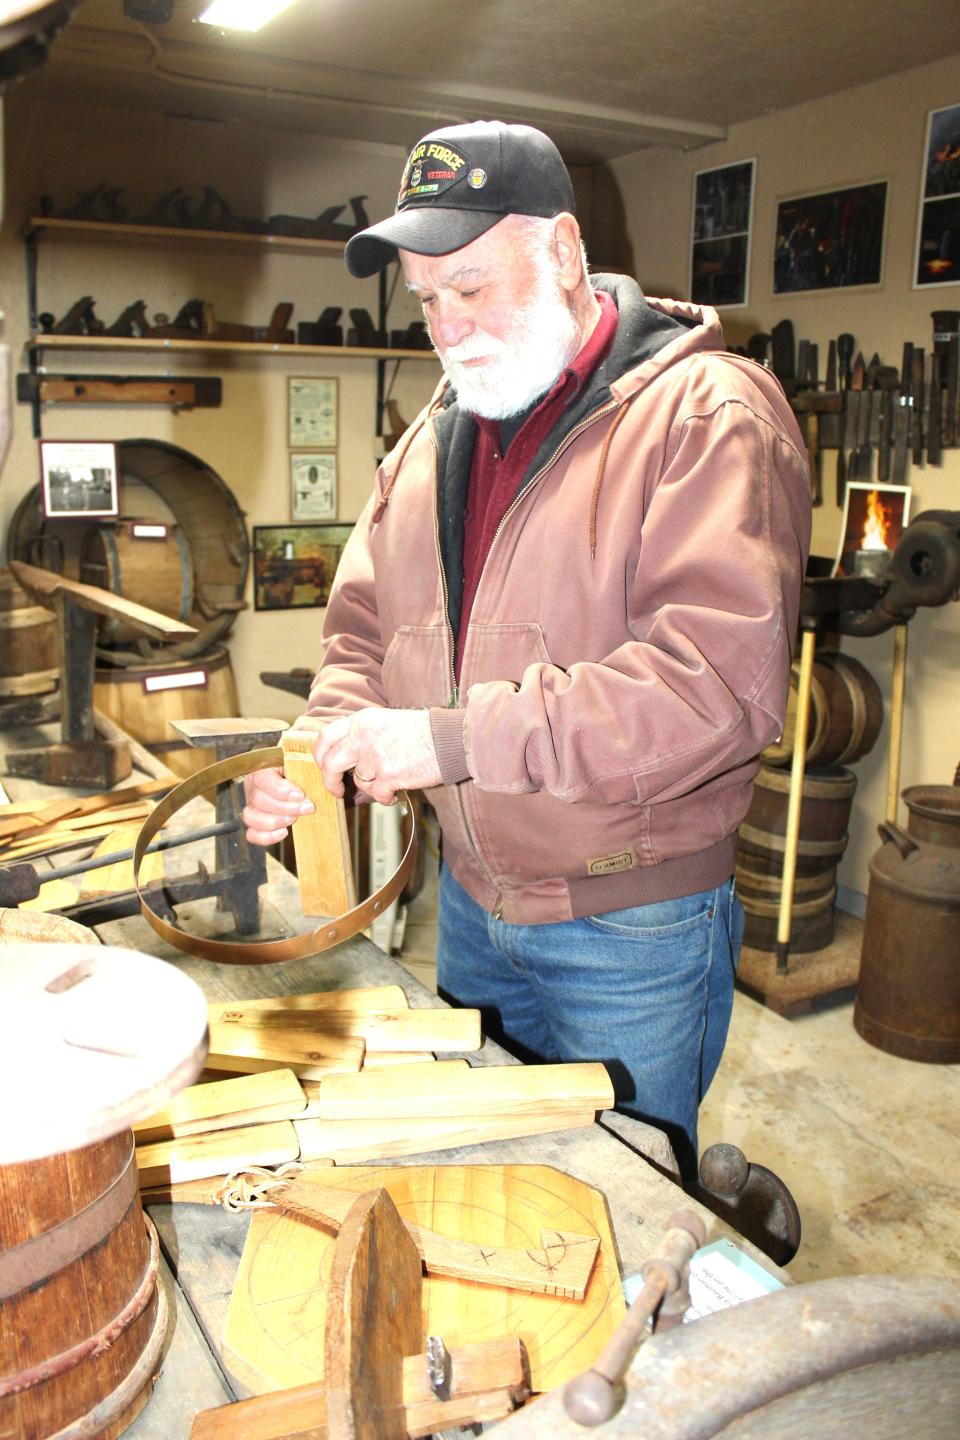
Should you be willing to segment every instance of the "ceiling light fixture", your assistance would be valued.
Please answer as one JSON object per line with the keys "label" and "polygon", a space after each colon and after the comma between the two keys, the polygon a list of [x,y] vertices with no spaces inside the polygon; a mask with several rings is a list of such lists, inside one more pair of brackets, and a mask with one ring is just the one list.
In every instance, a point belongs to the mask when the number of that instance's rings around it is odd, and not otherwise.
{"label": "ceiling light fixture", "polygon": [[256,32],[291,4],[293,0],[214,0],[198,18],[201,23],[221,28]]}

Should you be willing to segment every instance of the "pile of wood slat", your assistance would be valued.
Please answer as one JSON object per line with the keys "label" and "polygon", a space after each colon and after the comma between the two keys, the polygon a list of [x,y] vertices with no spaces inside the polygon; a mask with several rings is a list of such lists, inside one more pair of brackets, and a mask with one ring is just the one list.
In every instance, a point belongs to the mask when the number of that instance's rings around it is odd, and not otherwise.
{"label": "pile of wood slat", "polygon": [[[101,855],[133,847],[142,821],[149,815],[157,795],[170,789],[174,779],[152,779],[85,797],[65,797],[49,801],[34,800],[13,802],[0,806],[0,864],[31,860],[64,848],[96,847]],[[61,879],[45,883],[36,899],[24,902],[21,908],[51,911],[93,896],[132,888],[132,867],[127,864],[92,871],[78,884]],[[142,882],[162,876],[162,856],[155,854],[147,857],[141,874]]]}
{"label": "pile of wood slat", "polygon": [[214,1201],[227,1174],[254,1166],[279,1166],[291,1161],[357,1163],[589,1125],[599,1110],[613,1106],[613,1088],[603,1065],[592,1063],[494,1067],[471,1066],[466,1058],[436,1058],[482,1048],[479,1011],[466,1009],[410,1009],[401,986],[386,986],[210,1005],[210,1052],[202,1082],[180,1093],[166,1108],[135,1126],[140,1184],[146,1196]]}

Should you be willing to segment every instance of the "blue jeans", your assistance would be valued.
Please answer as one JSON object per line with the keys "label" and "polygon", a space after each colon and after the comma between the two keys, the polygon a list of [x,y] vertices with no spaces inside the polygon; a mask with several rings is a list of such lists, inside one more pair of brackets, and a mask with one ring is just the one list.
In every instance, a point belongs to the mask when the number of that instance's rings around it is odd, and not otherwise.
{"label": "blue jeans", "polygon": [[482,1009],[484,1032],[524,1061],[603,1061],[613,1079],[617,1108],[647,1121],[669,1134],[684,1180],[696,1180],[698,1107],[720,1063],[731,1015],[736,968],[743,928],[743,913],[730,879],[714,889],[678,899],[552,924],[517,925],[498,920],[478,906],[443,865],[440,878],[437,963],[439,993],[455,1003]]}

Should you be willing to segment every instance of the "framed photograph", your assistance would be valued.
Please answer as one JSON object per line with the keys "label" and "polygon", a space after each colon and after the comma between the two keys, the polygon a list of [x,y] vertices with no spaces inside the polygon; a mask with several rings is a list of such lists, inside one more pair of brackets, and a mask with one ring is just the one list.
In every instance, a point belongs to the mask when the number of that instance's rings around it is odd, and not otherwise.
{"label": "framed photograph", "polygon": [[111,442],[73,442],[40,440],[39,444],[41,473],[41,492],[44,515],[49,518],[68,518],[72,516],[87,518],[116,516],[119,512],[117,446]]}
{"label": "framed photograph", "polygon": [[960,284],[960,104],[928,112],[923,181],[918,222],[914,288]]}
{"label": "framed photograph", "polygon": [[748,279],[756,160],[752,159],[696,173],[694,179],[691,248],[690,298],[695,302],[720,308],[748,303]]}
{"label": "framed photograph", "polygon": [[290,456],[291,494],[291,514],[294,521],[335,519],[337,512],[337,455],[333,452],[293,452]]}
{"label": "framed photograph", "polygon": [[909,486],[854,481],[847,483],[839,545],[833,575],[849,577],[858,575],[879,576],[887,571],[893,552],[908,523],[911,491]]}
{"label": "framed photograph", "polygon": [[284,526],[255,526],[253,530],[254,602],[256,611],[299,608],[318,608],[326,605],[339,560],[353,527],[351,523]]}
{"label": "framed photograph", "polygon": [[884,180],[821,193],[786,199],[778,204],[774,253],[774,294],[876,285],[881,282],[888,182]]}
{"label": "framed photograph", "polygon": [[338,379],[331,377],[292,377],[288,378],[288,444],[290,448],[311,448],[334,449],[338,446]]}

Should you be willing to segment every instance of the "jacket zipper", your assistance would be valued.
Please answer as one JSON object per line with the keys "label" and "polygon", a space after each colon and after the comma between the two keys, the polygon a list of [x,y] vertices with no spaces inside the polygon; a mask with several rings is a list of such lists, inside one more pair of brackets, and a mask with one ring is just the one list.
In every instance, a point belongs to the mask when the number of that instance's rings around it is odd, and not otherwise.
{"label": "jacket zipper", "polygon": [[[438,492],[439,450],[433,426],[429,428],[435,463],[434,505],[435,511],[435,540],[442,587],[445,623],[451,644],[450,676],[451,684],[451,697],[446,708],[458,708],[460,696],[454,665],[455,641],[449,617],[449,592],[440,544]],[[508,518],[579,434],[601,417],[618,408],[618,401],[612,401],[586,417],[567,434],[557,449],[517,496],[504,513],[492,538],[487,555],[487,559]],[[456,785],[455,790],[464,831],[470,842],[474,859],[496,892],[492,919],[500,920],[503,910],[503,895],[479,850],[466,812],[460,787]]]}

